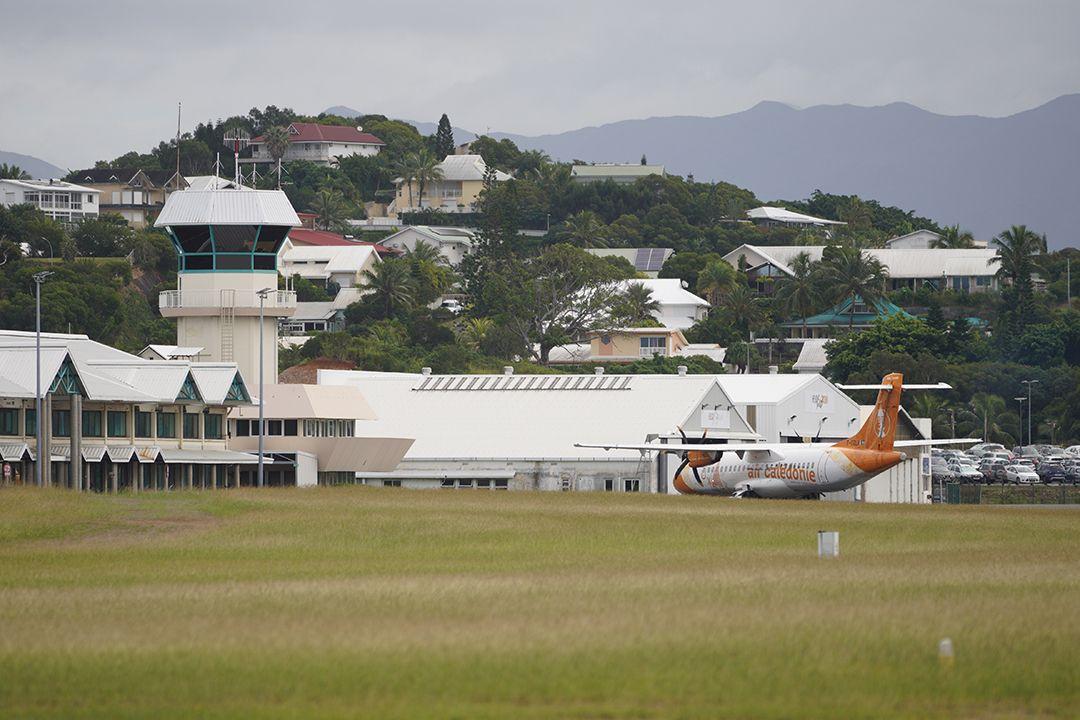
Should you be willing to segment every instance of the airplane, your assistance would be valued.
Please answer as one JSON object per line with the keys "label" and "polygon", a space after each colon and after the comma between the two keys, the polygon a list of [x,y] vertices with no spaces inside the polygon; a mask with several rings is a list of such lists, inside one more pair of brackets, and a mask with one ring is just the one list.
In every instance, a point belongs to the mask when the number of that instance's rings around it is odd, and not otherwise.
{"label": "airplane", "polygon": [[[682,462],[674,474],[673,486],[681,494],[768,498],[807,498],[850,489],[905,460],[907,455],[897,449],[938,445],[973,444],[979,439],[894,440],[902,389],[949,389],[948,384],[904,385],[902,373],[892,373],[884,377],[880,385],[849,385],[840,387],[851,390],[878,390],[877,400],[873,410],[858,432],[846,439],[833,443],[687,443],[669,444],[653,443],[620,445],[575,444],[579,447],[665,452],[681,455]],[[685,442],[686,436],[679,428]]]}

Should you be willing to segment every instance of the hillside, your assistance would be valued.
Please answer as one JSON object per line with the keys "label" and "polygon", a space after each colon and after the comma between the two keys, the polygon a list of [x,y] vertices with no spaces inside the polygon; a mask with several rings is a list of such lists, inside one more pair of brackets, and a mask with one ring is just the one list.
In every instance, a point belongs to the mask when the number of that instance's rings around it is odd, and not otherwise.
{"label": "hillside", "polygon": [[816,188],[831,193],[854,194],[910,209],[943,223],[959,223],[984,240],[1013,224],[1025,223],[1047,236],[1052,249],[1079,244],[1071,207],[1080,189],[1080,94],[1063,96],[1034,109],[1003,118],[938,115],[901,102],[879,107],[824,106],[796,109],[776,102],[763,102],[746,111],[718,117],[659,117],[619,122],[556,134],[533,136],[504,134],[524,149],[542,149],[556,159],[604,162],[636,162],[643,154],[677,174],[693,173],[696,180],[724,180],[750,189],[763,198],[805,198]]}
{"label": "hillside", "polygon": [[0,150],[0,164],[16,165],[38,179],[61,178],[68,174],[68,171],[41,159],[32,156]]}

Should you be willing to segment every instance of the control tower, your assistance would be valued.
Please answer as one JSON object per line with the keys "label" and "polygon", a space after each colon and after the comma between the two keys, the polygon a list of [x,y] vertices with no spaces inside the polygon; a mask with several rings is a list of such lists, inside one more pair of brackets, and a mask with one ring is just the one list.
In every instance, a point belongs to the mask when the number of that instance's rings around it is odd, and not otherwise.
{"label": "control tower", "polygon": [[283,191],[242,189],[186,190],[170,194],[154,226],[166,229],[179,255],[178,289],[160,293],[158,306],[163,317],[177,317],[177,345],[205,348],[201,360],[236,362],[247,383],[258,381],[259,343],[260,290],[272,289],[263,300],[263,347],[267,384],[276,382],[278,362],[278,319],[291,316],[296,310],[295,291],[278,290],[277,255],[290,229],[300,225],[299,219]]}

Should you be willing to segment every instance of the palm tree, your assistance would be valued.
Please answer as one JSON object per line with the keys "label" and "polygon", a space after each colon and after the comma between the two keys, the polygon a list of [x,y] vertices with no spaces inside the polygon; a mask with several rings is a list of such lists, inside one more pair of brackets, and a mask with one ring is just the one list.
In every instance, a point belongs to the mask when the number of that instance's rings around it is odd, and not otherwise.
{"label": "palm tree", "polygon": [[608,241],[608,229],[597,214],[588,210],[583,210],[566,218],[557,234],[559,238],[581,248],[600,248],[607,247]]}
{"label": "palm tree", "polygon": [[413,171],[413,176],[418,186],[418,202],[421,208],[425,187],[428,183],[442,179],[443,172],[440,166],[440,160],[429,151],[425,149],[412,155]]}
{"label": "palm tree", "polygon": [[405,257],[410,260],[416,262],[428,262],[438,265],[444,265],[448,262],[436,246],[423,240],[418,240],[412,249],[407,248],[405,252]]}
{"label": "palm tree", "polygon": [[362,284],[366,285],[382,308],[385,317],[392,317],[398,310],[407,308],[413,303],[415,284],[408,263],[400,259],[387,259],[373,268],[363,272],[361,278]]}
{"label": "palm tree", "polygon": [[660,302],[654,298],[650,289],[640,282],[630,282],[622,294],[623,311],[627,320],[631,325],[648,322],[654,319],[654,313],[660,312]]}
{"label": "palm tree", "polygon": [[0,165],[0,179],[27,180],[32,179],[30,174],[18,166],[13,164],[11,165],[4,163]]}
{"label": "palm tree", "polygon": [[734,323],[744,331],[749,331],[761,326],[766,317],[761,298],[756,295],[748,286],[740,284],[722,295],[720,306],[732,316]]}
{"label": "palm tree", "polygon": [[314,199],[312,208],[316,216],[316,223],[319,229],[328,230],[337,228],[344,224],[346,212],[344,198],[341,192],[330,188],[322,188],[317,193]]}
{"label": "palm tree", "polygon": [[937,249],[965,249],[974,247],[974,237],[970,231],[960,229],[959,225],[945,226],[939,236],[930,242],[930,247]]}
{"label": "palm tree", "polygon": [[853,326],[853,320],[856,302],[860,299],[870,307],[875,307],[884,297],[887,271],[880,261],[863,253],[858,249],[847,247],[826,248],[821,265],[821,277],[824,287],[828,288],[835,301],[849,299],[849,331]]}
{"label": "palm tree", "polygon": [[1000,442],[1008,446],[1015,444],[1018,433],[1019,423],[1018,414],[1011,411],[1004,399],[997,395],[981,392],[974,395],[964,411],[964,418],[970,426],[967,434],[976,433],[981,429],[981,435],[984,442]]}
{"label": "palm tree", "polygon": [[819,290],[817,269],[807,252],[799,252],[791,261],[789,265],[792,275],[780,280],[774,297],[778,307],[787,315],[800,317],[802,321],[802,338],[807,336],[806,320],[816,307],[819,295]]}
{"label": "palm tree", "polygon": [[492,319],[483,317],[469,319],[466,323],[462,333],[466,344],[474,349],[479,350],[490,331],[494,328],[495,323]]}
{"label": "palm tree", "polygon": [[268,128],[264,134],[268,152],[276,162],[277,182],[277,188],[281,190],[281,177],[282,169],[281,162],[284,155],[288,149],[290,141],[290,137],[288,129],[281,126],[276,126]]}
{"label": "palm tree", "polygon": [[997,255],[990,260],[991,263],[1001,263],[997,275],[1001,279],[1010,281],[1016,287],[1030,289],[1031,275],[1034,268],[1033,257],[1046,251],[1046,239],[1022,225],[1017,225],[998,235],[994,241],[997,248]]}
{"label": "palm tree", "polygon": [[413,208],[412,195],[412,186],[415,179],[415,166],[412,160],[412,156],[408,155],[394,162],[390,166],[391,172],[396,175],[398,180],[406,185],[408,196],[408,205],[411,210]]}
{"label": "palm tree", "polygon": [[719,304],[721,296],[736,286],[737,276],[730,264],[723,260],[713,260],[705,265],[699,273],[696,288],[699,293],[703,293],[711,305],[715,306]]}

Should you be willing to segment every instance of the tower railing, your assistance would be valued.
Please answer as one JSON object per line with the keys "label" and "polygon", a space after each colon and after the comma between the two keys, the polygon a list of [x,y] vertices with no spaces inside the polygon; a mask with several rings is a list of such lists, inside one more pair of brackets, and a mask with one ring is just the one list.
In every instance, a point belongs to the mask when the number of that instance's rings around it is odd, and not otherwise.
{"label": "tower railing", "polygon": [[[162,291],[159,295],[159,308],[169,310],[221,308],[222,298],[220,289],[189,289],[187,290],[172,290]],[[286,290],[277,290],[266,297],[265,307],[268,311],[277,308],[296,309],[296,291]],[[234,308],[259,308],[259,298],[255,290],[234,290]]]}

